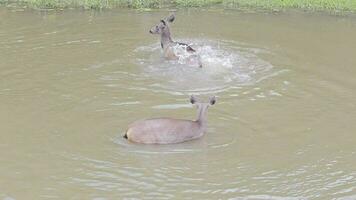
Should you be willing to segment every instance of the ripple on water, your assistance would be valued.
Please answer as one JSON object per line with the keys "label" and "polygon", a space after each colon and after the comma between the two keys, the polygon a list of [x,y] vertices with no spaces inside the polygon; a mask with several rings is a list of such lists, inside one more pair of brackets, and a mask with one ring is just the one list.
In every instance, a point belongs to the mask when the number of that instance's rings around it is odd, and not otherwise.
{"label": "ripple on water", "polygon": [[[196,144],[195,141],[194,141],[183,143],[167,145],[145,145],[132,143],[128,143],[127,140],[123,139],[120,134],[120,136],[112,139],[113,142],[119,145],[120,148],[125,148],[125,151],[118,151],[121,152],[127,152],[136,154],[140,155],[144,155],[161,154],[159,155],[168,154],[178,154],[195,153],[203,151],[205,149],[206,145],[201,142],[198,141]],[[195,145],[192,145],[192,143],[195,143]]]}
{"label": "ripple on water", "polygon": [[168,61],[163,58],[160,46],[156,43],[151,45],[138,47],[135,51],[135,60],[143,69],[142,76],[150,77],[161,80],[159,84],[151,85],[152,89],[157,89],[170,91],[174,90],[183,93],[201,93],[205,94],[222,92],[239,86],[252,85],[262,80],[271,76],[275,73],[273,70],[273,65],[266,60],[261,58],[261,54],[270,54],[270,52],[264,49],[229,41],[195,40],[191,40],[189,44],[193,46],[201,57],[203,65],[202,69],[193,64],[189,63],[185,60]]}

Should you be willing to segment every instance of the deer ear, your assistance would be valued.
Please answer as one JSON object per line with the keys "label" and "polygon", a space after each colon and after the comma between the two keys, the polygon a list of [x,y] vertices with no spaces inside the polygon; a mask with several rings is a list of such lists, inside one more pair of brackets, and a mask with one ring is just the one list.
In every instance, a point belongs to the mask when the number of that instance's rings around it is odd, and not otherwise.
{"label": "deer ear", "polygon": [[192,95],[191,94],[190,99],[191,104],[195,104],[196,103],[196,99],[194,95]]}
{"label": "deer ear", "polygon": [[168,17],[167,16],[167,21],[171,23],[175,20],[175,16],[176,15],[172,14]]}
{"label": "deer ear", "polygon": [[210,105],[214,105],[216,102],[216,97],[214,96],[212,97],[210,97],[209,101]]}

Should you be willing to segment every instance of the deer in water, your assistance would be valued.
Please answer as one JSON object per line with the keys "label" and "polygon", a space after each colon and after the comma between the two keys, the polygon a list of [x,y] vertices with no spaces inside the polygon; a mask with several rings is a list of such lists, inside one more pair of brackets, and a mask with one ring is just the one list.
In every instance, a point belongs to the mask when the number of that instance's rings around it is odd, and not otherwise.
{"label": "deer in water", "polygon": [[128,129],[123,137],[128,140],[134,142],[138,143],[151,144],[165,144],[178,143],[198,138],[202,136],[206,132],[207,128],[207,113],[208,107],[215,104],[216,100],[215,96],[209,98],[209,102],[207,103],[198,102],[195,96],[190,96],[190,102],[196,106],[198,111],[197,114],[197,119],[193,121],[191,120],[187,120],[167,118],[159,118],[140,120],[130,124]]}
{"label": "deer in water", "polygon": [[175,15],[171,13],[171,15],[164,19],[161,19],[159,24],[151,28],[149,32],[152,34],[160,34],[161,37],[160,42],[162,49],[163,49],[164,57],[170,60],[175,60],[179,59],[180,55],[177,55],[177,53],[176,49],[180,48],[184,49],[185,52],[188,53],[188,60],[194,60],[198,63],[199,67],[202,67],[202,63],[200,57],[192,47],[185,43],[178,42],[174,42],[171,37],[170,29],[168,23],[172,23],[175,19]]}

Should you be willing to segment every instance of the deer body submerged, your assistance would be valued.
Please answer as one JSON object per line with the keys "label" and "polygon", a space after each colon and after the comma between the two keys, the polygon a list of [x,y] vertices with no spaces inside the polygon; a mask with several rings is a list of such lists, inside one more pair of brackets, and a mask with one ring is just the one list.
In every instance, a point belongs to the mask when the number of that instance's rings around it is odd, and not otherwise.
{"label": "deer body submerged", "polygon": [[131,141],[139,143],[154,144],[161,144],[178,143],[197,138],[203,135],[203,131],[196,122],[187,120],[182,120],[166,118],[159,118],[153,119],[142,120],[134,123],[130,125],[128,130],[126,134],[127,139]]}
{"label": "deer body submerged", "polygon": [[123,137],[130,141],[138,143],[151,144],[165,144],[178,143],[198,138],[202,136],[206,132],[207,126],[207,111],[209,106],[215,104],[216,100],[215,97],[210,98],[210,103],[198,103],[193,95],[190,100],[192,104],[196,105],[198,109],[198,115],[197,120],[186,120],[167,118],[159,118],[140,120],[130,124],[128,129]]}

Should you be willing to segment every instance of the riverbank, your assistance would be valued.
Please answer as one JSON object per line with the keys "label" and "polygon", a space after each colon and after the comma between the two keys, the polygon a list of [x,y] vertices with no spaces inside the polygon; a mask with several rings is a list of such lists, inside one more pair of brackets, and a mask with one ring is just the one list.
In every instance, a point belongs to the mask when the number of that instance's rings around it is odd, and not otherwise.
{"label": "riverbank", "polygon": [[171,7],[206,7],[218,5],[227,8],[254,8],[270,10],[295,9],[325,11],[347,11],[356,12],[356,0],[267,0],[269,1],[263,0],[18,0],[14,1],[8,0],[0,0],[0,4],[4,5],[21,6],[26,8],[43,9],[60,9],[71,8],[94,9],[109,9],[122,7],[140,9],[154,8]]}

